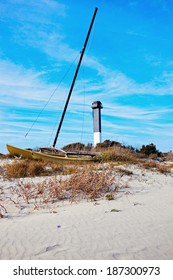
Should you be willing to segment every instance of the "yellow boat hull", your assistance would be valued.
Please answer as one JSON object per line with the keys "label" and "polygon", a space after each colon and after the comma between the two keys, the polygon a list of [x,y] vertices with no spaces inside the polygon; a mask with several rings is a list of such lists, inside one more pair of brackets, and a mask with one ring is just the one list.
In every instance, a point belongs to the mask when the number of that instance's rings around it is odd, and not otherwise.
{"label": "yellow boat hull", "polygon": [[30,150],[24,149],[9,145],[8,143],[7,146],[6,144],[7,149],[11,155],[16,156],[20,156],[20,157],[32,159],[33,158],[32,155],[32,150]]}
{"label": "yellow boat hull", "polygon": [[51,161],[65,162],[68,161],[93,161],[93,158],[89,157],[85,157],[71,156],[66,156],[68,157],[62,156],[52,155],[39,152],[32,152],[32,155],[33,159],[38,159],[39,161],[39,159]]}
{"label": "yellow boat hull", "polygon": [[60,162],[73,161],[93,161],[93,158],[89,157],[85,157],[73,156],[63,156],[47,154],[40,152],[38,152],[31,150],[24,149],[13,146],[6,144],[7,148],[10,154],[14,156],[19,156],[23,158],[32,159],[43,160]]}

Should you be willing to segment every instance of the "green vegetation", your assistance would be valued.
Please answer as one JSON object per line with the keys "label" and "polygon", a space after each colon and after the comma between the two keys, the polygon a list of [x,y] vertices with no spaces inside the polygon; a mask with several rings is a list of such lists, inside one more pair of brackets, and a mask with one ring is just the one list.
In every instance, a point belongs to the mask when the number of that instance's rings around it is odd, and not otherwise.
{"label": "green vegetation", "polygon": [[138,151],[141,152],[143,154],[147,155],[145,156],[155,155],[159,157],[163,156],[161,155],[163,154],[156,149],[156,145],[155,145],[152,143],[147,145],[142,145],[142,148]]}

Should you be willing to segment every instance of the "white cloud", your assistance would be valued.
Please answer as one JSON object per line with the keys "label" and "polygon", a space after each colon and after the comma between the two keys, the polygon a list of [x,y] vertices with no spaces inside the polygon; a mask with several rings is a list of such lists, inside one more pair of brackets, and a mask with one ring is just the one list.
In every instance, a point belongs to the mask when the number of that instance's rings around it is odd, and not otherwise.
{"label": "white cloud", "polygon": [[[72,102],[70,106],[71,113],[75,111],[79,112],[83,110],[84,97],[81,93],[83,89],[83,82],[85,83],[86,93],[85,99],[86,107],[85,105],[86,113],[90,111],[91,103],[99,98],[103,103],[104,109],[103,114],[112,117],[119,117],[125,119],[151,120],[158,119],[165,114],[173,112],[173,110],[168,108],[151,108],[145,109],[135,106],[125,106],[111,101],[117,96],[123,96],[129,94],[154,94],[152,95],[160,94],[161,89],[155,88],[148,84],[143,85],[138,84],[121,73],[117,72],[112,73],[108,68],[107,75],[105,75],[106,69],[104,66],[104,76],[99,80],[97,85],[94,80],[94,84],[88,80],[80,81],[74,91]],[[23,67],[8,61],[0,61],[0,93],[1,105],[3,104],[9,107],[19,106],[31,110],[37,107],[43,108],[52,93],[54,92],[56,85],[47,84],[44,80],[44,72],[36,72],[33,70],[28,70]],[[63,106],[56,106],[55,104],[63,103],[63,102],[68,90],[66,86],[60,86],[58,90],[55,94],[56,98],[51,102],[49,108],[54,111]],[[163,89],[162,92],[166,90],[168,89]]]}
{"label": "white cloud", "polygon": [[[0,98],[2,103],[10,105],[19,105],[19,101],[21,106],[25,106],[29,107],[30,105],[28,102],[29,99],[32,105],[35,101],[39,102],[37,105],[38,107],[41,101],[42,102],[41,107],[44,101],[45,103],[54,91],[56,92],[57,85],[49,84],[44,81],[44,77],[45,71],[37,72],[31,69],[26,69],[21,65],[16,65],[10,61],[0,60]],[[61,95],[57,97],[62,101],[63,97],[63,94],[65,94],[66,88],[59,85],[59,90],[61,93]]]}

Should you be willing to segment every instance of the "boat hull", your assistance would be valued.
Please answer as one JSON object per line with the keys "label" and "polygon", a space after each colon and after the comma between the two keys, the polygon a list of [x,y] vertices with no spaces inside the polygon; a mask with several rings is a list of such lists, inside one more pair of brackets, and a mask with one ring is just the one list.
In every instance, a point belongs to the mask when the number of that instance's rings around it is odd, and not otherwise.
{"label": "boat hull", "polygon": [[11,155],[20,157],[25,158],[31,159],[33,158],[32,155],[32,150],[30,150],[24,149],[9,145],[8,143],[7,146],[6,144],[7,149]]}
{"label": "boat hull", "polygon": [[64,162],[71,161],[69,162],[80,161],[93,161],[93,159],[88,157],[84,157],[70,156],[60,156],[47,154],[39,152],[33,152],[32,155],[33,159],[42,160],[52,161],[59,162]]}
{"label": "boat hull", "polygon": [[93,161],[94,159],[90,157],[86,157],[70,156],[61,156],[48,154],[40,152],[33,151],[31,150],[23,149],[13,146],[6,144],[7,148],[10,154],[14,156],[19,156],[23,158],[33,159],[42,160],[52,161],[59,162],[64,162],[71,161],[69,162],[76,161]]}

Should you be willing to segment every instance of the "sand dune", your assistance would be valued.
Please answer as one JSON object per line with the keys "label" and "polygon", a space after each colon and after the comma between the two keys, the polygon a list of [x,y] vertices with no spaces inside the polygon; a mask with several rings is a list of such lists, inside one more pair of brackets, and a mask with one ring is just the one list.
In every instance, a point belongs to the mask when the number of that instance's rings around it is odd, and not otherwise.
{"label": "sand dune", "polygon": [[[51,209],[41,209],[37,211],[27,207],[19,211],[13,208],[9,211],[8,217],[0,219],[0,259],[68,259],[73,260],[78,259],[82,260],[93,259],[115,259],[119,260],[124,259],[149,259],[173,259],[173,178],[172,173],[167,175],[145,170],[139,167],[133,166],[127,167],[133,171],[133,175],[124,177],[124,182],[128,182],[128,188],[122,189],[115,199],[111,201],[101,199],[95,202],[82,201],[77,203],[59,202]],[[15,182],[8,182],[1,179],[0,186],[8,193],[9,184],[15,184]]]}

